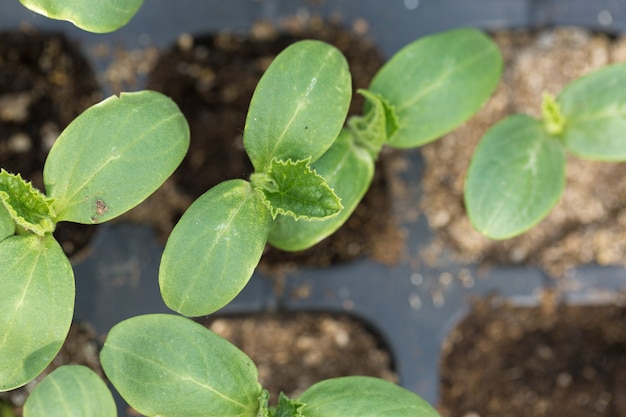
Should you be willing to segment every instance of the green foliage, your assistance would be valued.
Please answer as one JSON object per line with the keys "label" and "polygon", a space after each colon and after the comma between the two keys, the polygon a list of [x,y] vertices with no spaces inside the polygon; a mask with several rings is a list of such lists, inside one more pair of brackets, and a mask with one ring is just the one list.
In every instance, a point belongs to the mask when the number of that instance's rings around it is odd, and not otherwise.
{"label": "green foliage", "polygon": [[565,185],[565,175],[566,157],[561,145],[545,131],[540,121],[524,115],[515,115],[498,124],[486,134],[477,147],[469,167],[465,187],[465,201],[469,217],[477,230],[494,239],[504,239],[529,228],[535,223],[537,218],[543,217],[556,205]]}
{"label": "green foliage", "polygon": [[349,377],[337,378],[320,382],[307,389],[298,399],[307,405],[304,410],[305,417],[341,417],[348,416],[371,417],[439,417],[439,413],[426,402],[411,392],[393,384],[376,378],[360,376],[353,376]]}
{"label": "green foliage", "polygon": [[0,392],[24,385],[37,376],[53,359],[61,347],[71,324],[74,302],[74,278],[70,263],[52,234],[57,223],[64,220],[85,223],[106,221],[122,213],[142,201],[164,181],[182,160],[189,143],[189,130],[182,114],[170,99],[156,92],[128,93],[108,99],[86,110],[64,130],[52,148],[46,162],[43,173],[47,196],[34,188],[19,176],[0,170],[0,267],[3,283],[0,299],[3,313],[0,317]]}
{"label": "green foliage", "polygon": [[109,0],[103,1],[81,0],[19,0],[23,5],[29,9],[42,15],[53,19],[64,20],[71,22],[81,29],[91,32],[98,33],[103,33],[115,31],[128,23],[142,5],[143,0]]}
{"label": "green foliage", "polygon": [[326,180],[329,186],[339,198],[344,208],[336,216],[321,220],[296,220],[290,216],[279,215],[271,226],[268,242],[277,248],[290,251],[307,249],[334,232],[348,219],[369,187],[374,173],[374,161],[366,148],[359,145],[351,132],[347,129],[342,132],[333,145],[324,155],[313,164],[315,171]]}
{"label": "green foliage", "polygon": [[[136,93],[122,93],[119,97],[113,96],[85,111],[64,130],[51,150],[44,167],[44,178],[47,194],[55,200],[53,206],[57,214],[57,221],[69,221],[87,224],[104,222],[118,216],[138,204],[159,187],[182,161],[189,144],[189,132],[186,120],[173,101],[159,93],[150,90]],[[108,121],[107,129],[102,128],[102,120]]]}
{"label": "green foliage", "polygon": [[348,132],[322,158],[312,164],[315,170],[328,181],[344,207],[338,216],[322,221],[295,221],[285,216],[279,216],[270,231],[269,243],[281,249],[293,251],[307,249],[336,231],[350,216],[368,189],[373,175],[373,165],[384,145],[403,148],[420,146],[434,140],[455,128],[468,119],[480,108],[496,88],[502,68],[502,59],[497,46],[480,31],[473,29],[458,29],[420,39],[406,46],[391,58],[375,76],[369,88],[360,92],[366,99],[363,116],[353,116],[348,122]]}
{"label": "green foliage", "polygon": [[16,226],[41,236],[54,230],[54,221],[55,215],[53,207],[53,200],[49,198],[33,187],[31,183],[24,181],[19,174],[11,174],[0,168],[0,205],[3,205],[10,219],[14,222],[12,228],[5,213],[6,231],[4,235]]}
{"label": "green foliage", "polygon": [[7,391],[26,384],[44,370],[60,350],[69,329],[73,314],[74,292],[74,278],[70,263],[57,242],[49,233],[42,237],[32,234],[12,236],[0,241],[0,268],[3,286],[0,296],[0,304],[2,311],[0,318],[0,391]]}
{"label": "green foliage", "polygon": [[502,60],[498,47],[483,33],[474,29],[464,28],[424,37],[406,46],[390,59],[377,74],[370,85],[369,90],[382,96],[396,116],[397,128],[387,141],[390,146],[404,148],[420,146],[432,141],[449,132],[471,117],[485,102],[497,86],[502,68]]}
{"label": "green foliage", "polygon": [[67,365],[56,369],[38,384],[27,399],[24,405],[24,417],[117,417],[116,405],[111,393],[102,379],[87,367],[76,365]]}
{"label": "green foliage", "polygon": [[100,355],[102,365],[107,377],[126,401],[139,412],[147,416],[175,417],[236,416],[256,416],[262,391],[254,363],[242,352],[234,346],[201,325],[183,317],[163,314],[133,317],[118,324],[111,329]]}
{"label": "green foliage", "polygon": [[229,180],[211,189],[194,202],[183,215],[169,237],[163,255],[159,272],[159,282],[162,296],[168,307],[189,316],[199,316],[211,313],[223,307],[239,293],[248,281],[262,254],[271,223],[271,216],[259,193],[255,191],[248,182],[241,180]]}
{"label": "green foliage", "polygon": [[280,214],[290,216],[297,220],[321,220],[337,215],[342,208],[340,200],[325,179],[310,168],[310,158],[303,161],[281,161],[273,159],[266,173],[256,174],[251,179],[252,183],[260,193],[271,212],[274,219]]}
{"label": "green foliage", "polygon": [[528,116],[513,115],[492,127],[481,140],[474,153],[467,175],[465,187],[465,201],[470,221],[478,231],[493,239],[505,239],[521,234],[541,221],[559,201],[565,186],[566,149],[578,156],[590,159],[609,161],[626,161],[626,98],[620,86],[626,85],[626,63],[603,68],[580,78],[566,87],[556,99],[546,94],[542,106],[543,120],[539,121]]}
{"label": "green foliage", "polygon": [[167,305],[175,311],[190,317],[209,314],[224,306],[238,294],[249,280],[259,260],[275,217],[288,217],[318,221],[335,216],[341,211],[342,204],[326,178],[319,175],[310,167],[335,141],[345,120],[350,100],[350,76],[345,59],[336,48],[318,41],[301,41],[289,47],[276,57],[259,82],[251,102],[244,132],[244,146],[256,169],[249,181],[228,181],[213,188],[195,202],[180,220],[167,241],[159,273],[161,293]]}
{"label": "green foliage", "polygon": [[244,146],[254,166],[256,172],[265,172],[269,167],[272,160],[285,161],[290,160],[297,161],[311,158],[311,162],[317,160],[332,144],[342,128],[351,99],[351,79],[346,60],[336,48],[319,41],[308,40],[299,42],[287,48],[277,56],[259,82],[252,97],[244,131]]}
{"label": "green foliage", "polygon": [[253,362],[240,350],[205,327],[188,319],[179,316],[156,314],[136,317],[123,321],[111,329],[100,355],[102,365],[109,380],[131,406],[146,416],[177,417],[214,416],[229,417],[339,417],[350,416],[375,417],[383,416],[400,417],[437,417],[436,411],[416,395],[389,382],[369,377],[347,377],[329,380],[313,385],[300,398],[290,399],[281,393],[277,407],[268,407],[269,394],[257,382],[257,370]]}
{"label": "green foliage", "polygon": [[626,95],[623,90],[626,83],[626,64],[615,64],[595,71],[574,81],[563,90],[557,99],[567,123],[563,136],[563,142],[567,149],[575,155],[584,158],[602,161],[610,161],[617,162],[626,160]]}

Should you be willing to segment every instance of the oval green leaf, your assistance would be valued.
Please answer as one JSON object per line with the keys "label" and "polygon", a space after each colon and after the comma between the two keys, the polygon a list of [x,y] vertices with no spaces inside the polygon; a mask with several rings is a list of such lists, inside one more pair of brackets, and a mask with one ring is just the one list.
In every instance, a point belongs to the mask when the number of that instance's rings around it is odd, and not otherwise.
{"label": "oval green leaf", "polygon": [[24,405],[24,417],[117,417],[116,405],[111,393],[102,379],[87,367],[79,365],[67,365],[58,368],[40,382],[28,397]]}
{"label": "oval green leaf", "polygon": [[539,121],[524,115],[513,115],[492,127],[480,141],[471,160],[467,175],[464,193],[466,207],[470,221],[478,231],[493,239],[506,239],[522,233],[540,222],[558,202],[565,186],[565,176],[566,158],[564,148],[558,140],[547,133]]}
{"label": "oval green leaf", "polygon": [[597,160],[610,161],[626,161],[626,96],[623,91],[626,84],[626,64],[617,64],[602,68],[578,79],[567,86],[558,97],[557,102],[561,105],[561,110],[567,121],[563,137],[565,145],[572,153],[580,157]]}
{"label": "oval green leaf", "polygon": [[344,130],[337,140],[327,152],[314,163],[314,168],[317,173],[324,178],[340,199],[344,208],[336,216],[323,220],[308,221],[304,220],[296,220],[291,217],[279,215],[274,222],[270,231],[268,242],[277,248],[288,251],[297,251],[306,249],[316,244],[333,233],[346,222],[370,186],[374,172],[374,162],[367,150],[356,143],[349,131]]}
{"label": "oval green leaf", "polygon": [[175,103],[164,95],[150,90],[134,93],[122,93],[120,97],[113,96],[85,111],[64,130],[51,150],[44,167],[44,180],[48,196],[54,198],[54,208],[57,214],[57,221],[69,221],[87,224],[104,222],[121,214],[137,205],[157,189],[173,172],[183,159],[189,145],[189,130],[187,122]]}
{"label": "oval green leaf", "polygon": [[0,241],[0,271],[2,271],[2,291],[0,291],[0,305],[2,309],[0,316],[0,392],[20,387],[38,376],[54,358],[62,346],[71,325],[74,303],[74,278],[71,266],[60,246],[50,234],[42,237],[32,234],[13,236]]}
{"label": "oval green leaf", "polygon": [[109,333],[100,355],[101,362],[107,377],[125,400],[135,409],[146,416],[177,417],[204,417],[209,416],[256,417],[262,392],[255,365],[245,354],[228,342],[201,325],[188,319],[173,315],[158,314],[133,317],[114,326]]}
{"label": "oval green leaf", "polygon": [[200,316],[210,314],[226,305],[239,293],[248,282],[262,255],[272,221],[270,213],[259,194],[245,180],[230,180],[214,187],[200,197],[189,207],[173,230],[166,244],[159,271],[159,283],[163,299],[169,308],[187,316]]}
{"label": "oval green leaf", "polygon": [[302,413],[308,417],[343,417],[348,416],[371,417],[439,417],[437,411],[425,401],[415,394],[392,383],[377,378],[361,376],[351,376],[331,379],[314,384],[301,395],[298,400],[306,404]]}
{"label": "oval green leaf", "polygon": [[[395,132],[389,139],[388,144],[394,147],[405,148],[420,146],[430,142],[449,132],[467,120],[480,109],[495,89],[499,81],[502,69],[502,57],[496,44],[483,33],[475,29],[463,28],[421,38],[403,48],[386,63],[377,74],[368,89],[382,96],[394,112],[398,124]],[[366,114],[370,106],[366,103]]]}
{"label": "oval green leaf", "polygon": [[351,97],[351,79],[346,60],[339,50],[334,47],[319,41],[308,40],[295,43],[287,48],[275,58],[257,85],[250,106],[244,131],[244,146],[257,172],[265,172],[273,159],[284,160],[304,160],[310,157],[312,162],[320,157],[331,145],[339,133],[345,121]]}
{"label": "oval green leaf", "polygon": [[33,11],[49,18],[68,21],[80,28],[87,31],[97,33],[105,33],[115,31],[128,23],[142,5],[143,0],[108,0],[104,1],[82,0],[19,0],[24,6]]}

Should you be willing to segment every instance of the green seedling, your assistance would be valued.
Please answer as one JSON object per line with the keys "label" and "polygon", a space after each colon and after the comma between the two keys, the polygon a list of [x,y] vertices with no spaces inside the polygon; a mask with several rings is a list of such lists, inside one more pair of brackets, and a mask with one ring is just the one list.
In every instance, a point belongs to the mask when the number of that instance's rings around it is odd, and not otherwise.
{"label": "green seedling", "polygon": [[378,73],[368,89],[359,92],[367,99],[363,114],[344,123],[351,95],[349,72],[344,57],[333,47],[317,41],[306,41],[294,44],[278,56],[261,79],[252,99],[244,131],[244,145],[256,171],[248,181],[234,180],[218,185],[199,198],[182,217],[169,238],[163,256],[159,278],[162,296],[169,308],[188,316],[208,315],[230,302],[247,283],[259,261],[266,243],[291,252],[306,249],[333,233],[348,219],[370,186],[374,172],[374,163],[384,145],[400,148],[417,147],[433,141],[463,123],[481,107],[495,89],[501,73],[502,59],[497,46],[481,32],[473,29],[459,29],[421,39],[400,50]]}
{"label": "green seedling", "polygon": [[156,92],[146,91],[114,96],[91,107],[74,120],[62,133],[53,146],[46,160],[43,173],[45,194],[17,175],[0,170],[0,266],[3,288],[0,292],[0,391],[7,391],[26,384],[42,372],[59,351],[68,333],[73,314],[75,293],[73,272],[70,263],[52,234],[58,222],[65,221],[86,224],[102,223],[120,215],[138,204],[158,188],[182,161],[189,144],[189,130],[186,121],[176,105],[168,98]]}
{"label": "green seedling", "polygon": [[52,19],[63,20],[69,21],[78,27],[89,32],[100,33],[112,32],[126,25],[136,13],[143,3],[143,0],[103,0],[99,1],[85,0],[19,0],[23,5],[29,9],[35,12]]}
{"label": "green seedling", "polygon": [[337,215],[342,207],[340,200],[326,180],[312,169],[311,165],[329,149],[341,131],[349,106],[351,94],[351,80],[345,57],[335,48],[320,41],[302,41],[285,49],[272,63],[258,84],[251,102],[244,131],[244,146],[254,166],[250,181],[232,180],[224,182],[209,190],[190,206],[172,232],[165,247],[159,274],[161,293],[167,305],[174,310],[189,316],[199,316],[213,312],[230,302],[242,289],[250,278],[261,257],[274,221],[279,216],[287,216],[297,220],[323,220]]}
{"label": "green seedling", "polygon": [[233,416],[244,417],[327,417],[332,416],[389,417],[437,417],[437,412],[418,396],[389,382],[369,377],[346,377],[326,380],[310,387],[297,399],[292,400],[281,394],[277,407],[268,407],[269,394],[259,385],[257,367],[242,351],[201,325],[184,317],[162,314],[133,317],[118,324],[112,328],[101,352],[101,361],[107,377],[126,401],[141,414],[148,416],[175,417]]}
{"label": "green seedling", "polygon": [[626,95],[623,90],[626,85],[626,64],[616,64],[601,69],[580,78],[568,85],[555,99],[549,95],[544,95],[542,108],[543,120],[538,120],[529,116],[518,114],[510,116],[491,128],[479,142],[469,166],[464,190],[465,202],[469,218],[475,229],[492,239],[506,239],[521,234],[534,226],[547,216],[561,198],[566,182],[566,151],[570,151],[575,156],[594,160],[615,162],[626,160]]}

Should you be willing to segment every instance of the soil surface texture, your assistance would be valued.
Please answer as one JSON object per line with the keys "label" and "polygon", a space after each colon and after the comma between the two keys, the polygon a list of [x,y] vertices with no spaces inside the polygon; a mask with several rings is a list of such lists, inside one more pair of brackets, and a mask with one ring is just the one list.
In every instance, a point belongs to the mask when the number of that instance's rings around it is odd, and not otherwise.
{"label": "soil surface texture", "polygon": [[498,417],[505,416],[528,417],[619,417],[626,415],[626,310],[623,301],[614,305],[594,306],[563,306],[547,293],[540,306],[533,308],[516,307],[496,298],[476,300],[470,314],[451,332],[445,345],[441,362],[441,412],[443,417]]}

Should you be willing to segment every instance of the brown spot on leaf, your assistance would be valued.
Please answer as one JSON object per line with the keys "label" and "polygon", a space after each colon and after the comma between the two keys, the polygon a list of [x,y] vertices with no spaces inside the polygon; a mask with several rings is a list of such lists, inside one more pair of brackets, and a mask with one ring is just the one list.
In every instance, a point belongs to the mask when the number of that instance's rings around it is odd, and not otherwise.
{"label": "brown spot on leaf", "polygon": [[98,216],[101,216],[105,214],[109,209],[105,202],[103,200],[99,199],[97,199],[96,202],[96,212]]}

